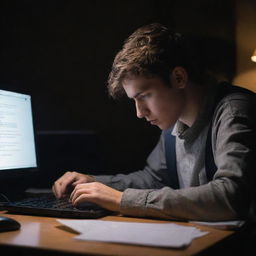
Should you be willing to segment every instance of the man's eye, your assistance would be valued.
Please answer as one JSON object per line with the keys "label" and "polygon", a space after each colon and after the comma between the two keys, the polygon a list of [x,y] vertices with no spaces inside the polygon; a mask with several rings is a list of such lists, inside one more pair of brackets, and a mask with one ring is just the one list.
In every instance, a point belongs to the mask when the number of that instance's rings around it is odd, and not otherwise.
{"label": "man's eye", "polygon": [[145,99],[149,97],[150,95],[148,92],[147,94],[142,95],[141,94],[140,99]]}

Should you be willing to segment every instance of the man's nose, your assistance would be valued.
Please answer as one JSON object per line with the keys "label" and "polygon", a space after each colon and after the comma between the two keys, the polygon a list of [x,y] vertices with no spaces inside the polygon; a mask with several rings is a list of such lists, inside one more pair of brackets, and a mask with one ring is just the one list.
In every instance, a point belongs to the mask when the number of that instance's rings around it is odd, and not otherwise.
{"label": "man's nose", "polygon": [[144,118],[147,114],[148,111],[146,106],[140,103],[136,102],[136,114],[138,118]]}

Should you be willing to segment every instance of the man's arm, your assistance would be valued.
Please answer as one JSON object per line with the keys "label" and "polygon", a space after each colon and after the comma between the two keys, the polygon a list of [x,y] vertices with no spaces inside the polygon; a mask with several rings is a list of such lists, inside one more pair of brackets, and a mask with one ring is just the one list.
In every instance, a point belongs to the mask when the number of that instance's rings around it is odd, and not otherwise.
{"label": "man's arm", "polygon": [[[145,168],[141,170],[127,174],[105,175],[98,175],[92,176],[72,171],[67,172],[61,177],[53,183],[52,189],[57,198],[60,198],[71,193],[76,186],[80,184],[88,184],[87,187],[90,186],[94,187],[96,183],[102,183],[114,189],[119,191],[123,191],[128,188],[138,188],[143,189],[152,188],[159,189],[168,184],[168,173],[166,167],[163,144],[163,136],[161,136],[156,146],[147,159]],[[103,185],[102,188],[106,188]],[[90,185],[89,183],[94,183]]]}

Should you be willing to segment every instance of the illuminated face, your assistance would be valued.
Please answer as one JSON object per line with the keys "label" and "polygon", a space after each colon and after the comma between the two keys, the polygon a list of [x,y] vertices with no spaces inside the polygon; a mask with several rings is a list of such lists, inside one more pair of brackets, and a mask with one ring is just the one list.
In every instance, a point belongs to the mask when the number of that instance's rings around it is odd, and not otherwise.
{"label": "illuminated face", "polygon": [[140,118],[144,118],[153,125],[158,126],[161,130],[165,130],[169,128],[174,125],[181,115],[184,109],[185,103],[185,99],[184,90],[175,86],[168,87],[161,79],[157,78],[149,78],[140,77],[132,79],[128,79],[123,82],[123,87],[128,97],[134,100],[135,102],[137,117]]}

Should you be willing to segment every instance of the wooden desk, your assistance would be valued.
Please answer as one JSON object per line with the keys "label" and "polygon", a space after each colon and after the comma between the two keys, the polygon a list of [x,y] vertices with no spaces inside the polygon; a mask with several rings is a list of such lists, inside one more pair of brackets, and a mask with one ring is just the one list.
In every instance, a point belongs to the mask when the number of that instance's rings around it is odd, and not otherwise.
{"label": "wooden desk", "polygon": [[[20,222],[21,226],[21,230],[0,233],[0,250],[2,253],[2,248],[16,249],[32,250],[34,255],[43,251],[46,254],[38,254],[41,255],[51,255],[55,252],[59,255],[64,252],[69,254],[100,255],[139,256],[158,256],[194,255],[234,235],[234,231],[224,231],[202,226],[180,222],[177,224],[185,225],[196,226],[203,230],[211,232],[205,236],[194,240],[190,246],[184,249],[171,249],[151,247],[108,243],[80,241],[72,238],[77,235],[71,230],[57,222],[55,218],[31,216],[8,214],[4,212],[0,212],[0,215],[10,217]],[[125,221],[158,223],[169,222],[167,221],[136,218],[131,218],[115,216],[109,216],[102,218],[102,220]],[[30,253],[26,253],[23,255],[27,255]]]}

